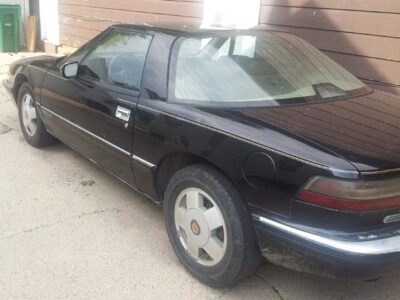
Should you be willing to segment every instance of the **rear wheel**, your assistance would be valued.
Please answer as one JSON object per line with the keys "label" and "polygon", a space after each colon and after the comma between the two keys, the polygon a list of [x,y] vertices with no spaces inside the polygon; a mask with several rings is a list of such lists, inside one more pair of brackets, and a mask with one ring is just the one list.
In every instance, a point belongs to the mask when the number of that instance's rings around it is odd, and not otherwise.
{"label": "rear wheel", "polygon": [[40,117],[37,113],[35,100],[33,96],[32,87],[26,82],[21,85],[18,96],[18,103],[19,121],[22,133],[27,141],[31,146],[37,147],[41,147],[49,145],[54,143],[57,140],[47,132],[43,123]]}
{"label": "rear wheel", "polygon": [[259,248],[247,209],[240,195],[231,182],[216,170],[206,165],[195,165],[182,169],[175,174],[168,185],[165,196],[164,213],[168,235],[178,257],[184,265],[193,275],[206,284],[217,287],[224,286],[230,286],[253,273],[262,260]]}

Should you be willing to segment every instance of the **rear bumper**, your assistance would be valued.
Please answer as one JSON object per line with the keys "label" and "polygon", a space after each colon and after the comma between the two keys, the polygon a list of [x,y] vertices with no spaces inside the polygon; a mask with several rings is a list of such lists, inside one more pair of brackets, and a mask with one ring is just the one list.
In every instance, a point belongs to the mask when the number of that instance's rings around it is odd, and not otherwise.
{"label": "rear bumper", "polygon": [[355,240],[340,240],[307,232],[270,219],[265,218],[257,215],[253,215],[256,230],[262,252],[265,258],[271,262],[294,270],[330,277],[344,279],[352,279],[365,280],[378,278],[392,271],[400,268],[400,236],[390,237],[365,241]]}

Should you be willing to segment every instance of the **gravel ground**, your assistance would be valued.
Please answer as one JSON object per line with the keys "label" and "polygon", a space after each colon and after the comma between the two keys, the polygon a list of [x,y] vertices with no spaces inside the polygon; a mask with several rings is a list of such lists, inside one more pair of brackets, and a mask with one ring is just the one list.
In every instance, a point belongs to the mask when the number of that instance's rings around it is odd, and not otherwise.
{"label": "gravel ground", "polygon": [[[24,140],[19,129],[16,108],[0,86],[0,299],[161,299],[330,299],[399,299],[400,287],[398,283],[400,272],[374,282],[351,282],[331,280],[294,272],[268,264],[261,266],[256,274],[232,289],[211,289],[198,282],[185,271],[173,253],[164,228],[161,209],[62,144],[55,145],[44,150],[32,149]],[[5,54],[0,54],[0,70],[13,59],[4,59]]]}

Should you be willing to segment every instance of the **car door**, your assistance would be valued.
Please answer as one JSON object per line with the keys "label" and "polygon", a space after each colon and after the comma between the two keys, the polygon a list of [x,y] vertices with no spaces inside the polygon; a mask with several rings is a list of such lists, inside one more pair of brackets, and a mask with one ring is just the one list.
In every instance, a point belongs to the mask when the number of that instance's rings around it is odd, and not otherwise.
{"label": "car door", "polygon": [[131,165],[133,141],[133,129],[136,105],[139,95],[141,79],[146,57],[152,37],[144,32],[117,28],[112,28],[87,50],[87,46],[77,53],[76,57],[80,59],[77,78],[67,79],[60,76],[58,70],[50,70],[44,81],[41,93],[41,103],[44,120],[48,130],[62,141],[127,183],[134,186],[134,182]]}

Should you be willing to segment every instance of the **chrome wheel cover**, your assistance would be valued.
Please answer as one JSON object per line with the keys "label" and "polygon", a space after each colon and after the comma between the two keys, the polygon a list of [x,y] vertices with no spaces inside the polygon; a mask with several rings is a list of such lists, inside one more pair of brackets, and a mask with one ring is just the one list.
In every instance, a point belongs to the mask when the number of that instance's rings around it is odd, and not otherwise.
{"label": "chrome wheel cover", "polygon": [[36,134],[37,128],[37,119],[35,107],[33,97],[29,94],[25,94],[22,99],[21,111],[21,115],[24,127],[26,132],[29,136],[33,136]]}
{"label": "chrome wheel cover", "polygon": [[223,258],[226,252],[227,244],[227,235],[225,222],[221,211],[214,200],[206,193],[200,189],[196,188],[187,188],[180,193],[175,204],[174,213],[174,218],[175,226],[180,242],[190,256],[197,262],[202,265],[209,266],[213,266],[219,263]]}

